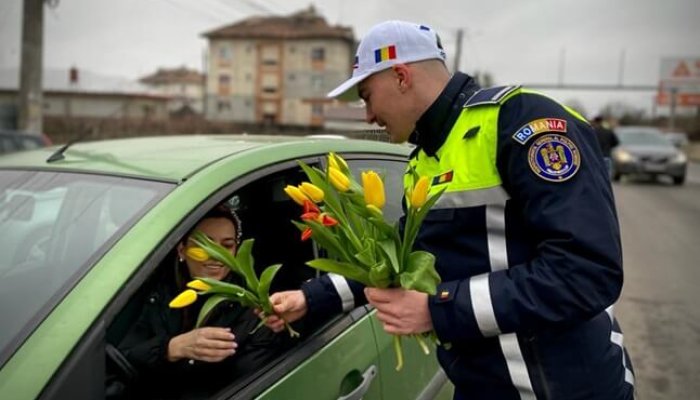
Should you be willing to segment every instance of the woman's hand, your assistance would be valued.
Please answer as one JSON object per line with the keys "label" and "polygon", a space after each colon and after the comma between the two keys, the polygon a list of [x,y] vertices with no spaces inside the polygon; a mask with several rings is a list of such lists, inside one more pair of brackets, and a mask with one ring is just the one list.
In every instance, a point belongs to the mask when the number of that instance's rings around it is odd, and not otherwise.
{"label": "woman's hand", "polygon": [[168,352],[167,357],[168,361],[174,362],[183,359],[189,359],[208,362],[218,362],[236,353],[237,346],[234,335],[229,328],[211,327],[205,327],[196,329],[180,335],[173,337],[168,344]]}

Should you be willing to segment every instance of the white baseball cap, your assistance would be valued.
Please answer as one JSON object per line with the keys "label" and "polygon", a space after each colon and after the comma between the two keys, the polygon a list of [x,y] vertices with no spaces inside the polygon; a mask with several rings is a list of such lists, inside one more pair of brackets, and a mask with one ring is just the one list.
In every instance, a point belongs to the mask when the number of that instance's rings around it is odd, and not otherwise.
{"label": "white baseball cap", "polygon": [[436,32],[428,26],[414,23],[393,20],[384,22],[374,26],[361,41],[358,47],[353,66],[352,76],[329,93],[326,96],[343,100],[357,100],[359,97],[357,85],[372,74],[385,70],[396,64],[401,64],[433,59],[438,59],[444,62],[446,58],[440,39]]}

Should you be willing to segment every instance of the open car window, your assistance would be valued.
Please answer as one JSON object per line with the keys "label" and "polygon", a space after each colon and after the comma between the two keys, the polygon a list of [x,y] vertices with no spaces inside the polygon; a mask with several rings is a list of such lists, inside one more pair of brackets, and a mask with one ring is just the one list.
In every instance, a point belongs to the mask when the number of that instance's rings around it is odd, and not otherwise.
{"label": "open car window", "polygon": [[[283,192],[286,185],[297,185],[308,179],[295,161],[290,161],[232,183],[195,210],[165,242],[173,244],[211,207],[224,200],[237,211],[243,226],[243,239],[251,238],[255,240],[253,252],[258,275],[267,266],[279,263],[283,264],[272,285],[271,292],[298,289],[302,282],[318,276],[318,272],[304,264],[319,253],[312,241],[301,242],[300,232],[290,221],[299,219],[302,209]],[[301,325],[302,338],[295,345],[269,364],[240,376],[231,377],[216,394],[210,394],[216,398],[250,399],[270,392],[270,387],[282,381],[289,385],[308,378],[302,366],[333,358],[335,353],[353,353],[347,349],[357,348],[357,341],[371,343],[374,339],[370,322],[366,317],[369,311],[367,307],[361,306],[349,313],[335,316],[325,321],[308,321]],[[139,314],[148,292],[165,270],[173,267],[167,258],[173,256],[173,247],[156,251],[157,256],[135,276],[132,289],[126,289],[119,308],[111,311],[114,315],[106,334],[107,347],[112,347],[117,345]],[[360,155],[347,156],[349,165],[358,179],[362,171],[372,169],[384,177],[387,196],[386,217],[393,222],[402,214],[400,205],[405,162],[396,159],[378,160]],[[109,353],[107,357],[108,375],[123,374],[110,358]],[[376,348],[371,344],[362,350],[365,361],[375,356]],[[324,167],[322,158],[306,159],[306,162]],[[354,334],[342,340],[337,339],[351,330]]]}

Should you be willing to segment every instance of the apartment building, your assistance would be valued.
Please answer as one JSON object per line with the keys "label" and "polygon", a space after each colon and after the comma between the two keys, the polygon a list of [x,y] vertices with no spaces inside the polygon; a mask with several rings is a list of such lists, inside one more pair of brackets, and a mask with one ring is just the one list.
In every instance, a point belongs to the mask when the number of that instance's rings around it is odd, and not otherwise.
{"label": "apartment building", "polygon": [[349,75],[356,45],[352,29],[348,27],[332,26],[311,7],[287,16],[252,17],[230,25],[207,32],[203,36],[208,39],[208,63],[205,90],[205,115],[207,119],[239,122],[294,126],[321,127],[324,123],[324,109],[331,102],[324,95]]}

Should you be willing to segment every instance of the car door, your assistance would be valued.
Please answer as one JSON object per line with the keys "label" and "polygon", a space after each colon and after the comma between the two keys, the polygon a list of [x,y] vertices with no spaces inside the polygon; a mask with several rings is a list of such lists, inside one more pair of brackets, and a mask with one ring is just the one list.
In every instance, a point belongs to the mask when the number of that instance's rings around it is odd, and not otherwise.
{"label": "car door", "polygon": [[[382,398],[381,386],[377,378],[379,368],[377,348],[374,342],[374,335],[371,320],[364,305],[343,316],[333,319],[329,324],[289,353],[273,368],[247,385],[233,388],[231,396],[223,396],[219,398],[268,400],[285,399],[340,399],[344,400],[361,399],[370,400]],[[259,395],[252,394],[261,391]]]}

